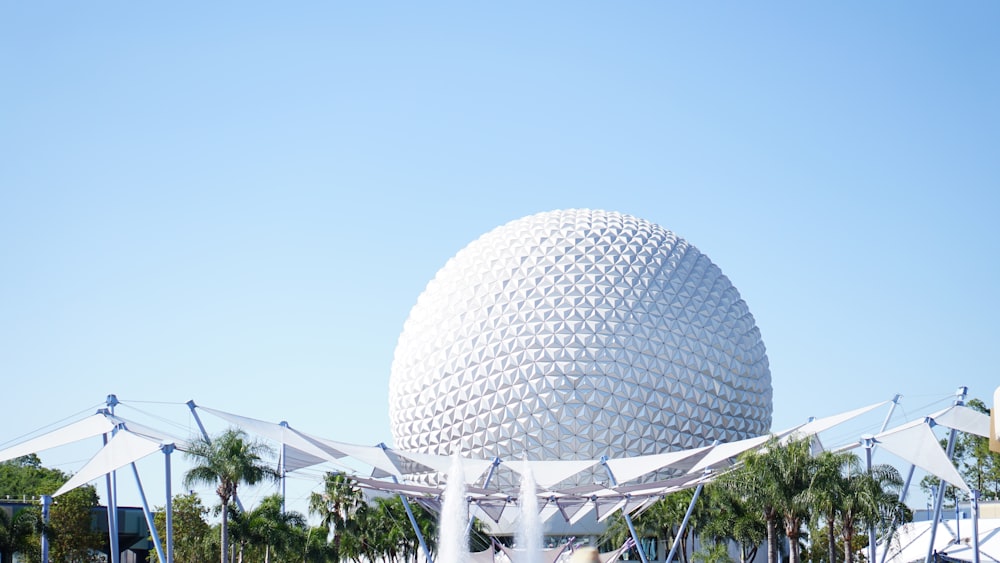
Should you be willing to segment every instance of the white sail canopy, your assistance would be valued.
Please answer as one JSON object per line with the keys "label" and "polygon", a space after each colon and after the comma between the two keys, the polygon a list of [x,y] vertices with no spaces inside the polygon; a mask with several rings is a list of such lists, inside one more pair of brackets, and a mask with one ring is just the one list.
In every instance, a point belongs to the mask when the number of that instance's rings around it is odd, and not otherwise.
{"label": "white sail canopy", "polygon": [[[391,450],[398,456],[411,460],[431,469],[439,472],[444,475],[447,475],[452,466],[452,457],[421,453],[396,450]],[[465,485],[471,485],[477,483],[480,478],[493,463],[494,461],[478,459],[462,458],[461,464]]]}
{"label": "white sail canopy", "polygon": [[116,433],[100,451],[76,474],[52,495],[58,496],[147,456],[162,449],[162,443],[123,430]]}
{"label": "white sail canopy", "polygon": [[304,437],[286,424],[278,424],[238,415],[198,405],[198,408],[249,432],[284,445],[284,471],[292,471],[325,462],[336,462],[337,458]]}
{"label": "white sail canopy", "polygon": [[967,406],[961,405],[955,405],[938,413],[929,416],[935,423],[945,427],[987,438],[989,437],[990,416],[986,414],[981,413]]}
{"label": "white sail canopy", "polygon": [[874,436],[874,441],[878,446],[908,462],[967,492],[971,492],[970,488],[965,482],[941,447],[929,424],[923,421],[915,421]]}
{"label": "white sail canopy", "polygon": [[823,432],[867,413],[875,409],[889,404],[892,401],[883,401],[850,411],[813,420],[806,423],[787,432],[784,442],[796,436],[809,436]]}
{"label": "white sail canopy", "polygon": [[699,448],[651,455],[625,458],[609,459],[605,461],[618,483],[625,483],[647,474],[665,469],[675,469],[688,471],[711,450],[712,446],[704,446]]}
{"label": "white sail canopy", "polygon": [[103,414],[95,414],[37,437],[0,451],[0,462],[6,461],[41,451],[65,445],[111,432],[116,426]]}
{"label": "white sail canopy", "polygon": [[599,464],[598,460],[516,460],[508,462],[502,464],[518,473],[524,474],[529,468],[536,482],[540,487],[549,488],[567,479],[580,472]]}

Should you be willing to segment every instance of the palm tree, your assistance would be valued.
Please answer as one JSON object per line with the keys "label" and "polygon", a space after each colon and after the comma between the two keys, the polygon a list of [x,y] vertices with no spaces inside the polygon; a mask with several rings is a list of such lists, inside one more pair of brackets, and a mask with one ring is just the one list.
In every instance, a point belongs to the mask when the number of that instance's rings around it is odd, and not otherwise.
{"label": "palm tree", "polygon": [[234,512],[231,516],[233,537],[240,540],[240,554],[246,546],[263,550],[265,563],[270,563],[272,552],[280,555],[292,551],[298,538],[305,535],[296,533],[306,528],[306,519],[296,511],[282,512],[282,495],[275,494],[264,498],[256,508],[243,513]]}
{"label": "palm tree", "polygon": [[780,519],[789,543],[789,563],[799,563],[799,540],[802,526],[809,515],[809,502],[808,491],[814,466],[809,439],[796,439],[784,444],[773,438],[761,449],[744,453],[740,458],[743,465],[739,470],[730,473],[724,481],[735,490],[741,492],[744,498],[761,512],[767,525],[768,548],[768,563],[777,563],[777,525]]}
{"label": "palm tree", "polygon": [[333,546],[339,555],[340,545],[348,521],[364,503],[364,497],[361,490],[350,476],[339,472],[328,472],[324,477],[324,491],[320,493],[311,493],[309,501],[309,513],[321,517],[321,525],[327,529],[328,534],[333,534]]}
{"label": "palm tree", "polygon": [[827,553],[828,561],[832,563],[836,561],[836,522],[843,498],[846,494],[847,482],[846,474],[852,474],[860,472],[860,462],[857,456],[850,452],[839,452],[823,451],[816,457],[815,468],[809,494],[811,502],[816,510],[822,515],[827,529]]}
{"label": "palm tree", "polygon": [[709,510],[711,517],[707,518],[701,534],[717,540],[732,540],[740,546],[740,563],[755,560],[758,547],[767,539],[767,528],[760,512],[752,509],[736,494],[730,488],[717,485],[710,485],[704,490],[709,493]]}
{"label": "palm tree", "polygon": [[328,540],[328,532],[325,528],[319,527],[309,527],[300,531],[303,536],[299,542],[303,563],[324,563],[337,560],[332,546]]}
{"label": "palm tree", "polygon": [[272,453],[271,449],[263,443],[248,440],[246,433],[241,430],[230,428],[212,440],[204,437],[193,442],[186,453],[187,457],[195,461],[195,465],[188,470],[184,478],[185,486],[200,484],[215,485],[221,503],[220,562],[225,563],[229,548],[228,531],[229,504],[236,495],[240,484],[254,485],[269,480],[278,480],[279,473],[265,464],[263,457]]}
{"label": "palm tree", "polygon": [[897,470],[889,465],[876,465],[868,472],[861,471],[847,475],[841,504],[842,532],[844,543],[845,563],[853,563],[854,549],[853,544],[856,533],[871,526],[880,526],[884,529],[895,525],[891,523],[900,519],[892,518],[905,508],[898,500],[898,491],[902,484],[902,480]]}

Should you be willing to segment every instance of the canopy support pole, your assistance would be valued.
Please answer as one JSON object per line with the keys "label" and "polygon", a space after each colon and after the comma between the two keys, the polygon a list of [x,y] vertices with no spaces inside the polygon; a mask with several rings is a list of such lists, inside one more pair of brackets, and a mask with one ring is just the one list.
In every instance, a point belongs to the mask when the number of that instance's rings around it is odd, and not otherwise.
{"label": "canopy support pole", "polygon": [[163,562],[167,561],[159,535],[157,532],[153,515],[149,508],[148,502],[141,481],[137,468],[134,461],[131,466],[138,490],[143,510],[143,513],[150,531],[150,535],[159,561]]}
{"label": "canopy support pole", "polygon": [[201,433],[203,438],[207,441],[210,441],[210,438],[201,420],[196,411],[196,405],[193,400],[190,400],[186,403],[189,408]]}
{"label": "canopy support pole", "polygon": [[[488,488],[496,469],[496,467],[500,465],[501,461],[500,457],[494,457],[492,465],[491,465],[483,486],[484,489]],[[467,524],[466,531],[467,535],[471,533],[473,525],[474,520],[470,517]]]}
{"label": "canopy support pole", "polygon": [[671,550],[666,559],[665,563],[672,563],[673,559],[680,544],[681,538],[693,512],[693,510],[705,483],[701,482],[696,488],[691,501],[676,535]]}
{"label": "canopy support pole", "polygon": [[[419,527],[407,498],[401,493],[397,493],[402,502],[406,513],[412,527],[417,537],[419,543],[428,563],[433,563],[433,559],[424,537]],[[388,449],[383,442],[378,445],[383,450]],[[392,475],[393,482],[398,484],[399,482],[395,475]]]}
{"label": "canopy support pole", "polygon": [[[893,536],[892,530],[895,526],[897,516],[895,513],[893,516],[892,524],[885,538],[883,551],[880,559],[880,563],[884,563],[890,548],[890,542]],[[915,471],[915,465],[911,465],[907,476],[898,500],[900,504],[904,503]]]}
{"label": "canopy support pole", "polygon": [[42,505],[42,521],[44,525],[41,535],[41,561],[45,562],[49,562],[49,552],[50,544],[48,536],[45,531],[49,522],[50,510],[52,502],[52,497],[49,495],[42,495],[41,499]]}
{"label": "canopy support pole", "polygon": [[[286,470],[287,472],[286,465],[287,447],[283,436],[280,455],[281,492],[282,502],[281,509],[283,515],[286,511],[286,485],[287,481]],[[287,421],[281,421],[280,426],[284,429],[288,429],[289,426]]]}
{"label": "canopy support pole", "polygon": [[161,445],[161,450],[164,454],[165,460],[165,494],[166,498],[165,513],[166,551],[166,563],[173,563],[174,559],[174,550],[172,516],[172,499],[171,454],[176,447],[173,443]]}
{"label": "canopy support pole", "polygon": [[[925,563],[931,563],[934,553],[934,544],[936,537],[937,528],[940,521],[944,494],[946,483],[941,479],[936,493],[934,514],[930,531],[930,538],[927,555],[925,559]],[[952,429],[949,434],[946,453],[949,460],[953,459],[957,430]],[[964,404],[964,400],[967,393],[967,387],[961,386],[956,392],[955,406],[959,406]]]}
{"label": "canopy support pole", "polygon": [[899,401],[902,396],[901,394],[895,394],[892,400],[892,404],[886,416],[878,433],[880,434],[885,431],[887,427],[891,417]]}
{"label": "canopy support pole", "polygon": [[979,534],[979,499],[980,493],[978,489],[973,489],[971,498],[973,513],[973,563],[980,563]]}
{"label": "canopy support pole", "polygon": [[[108,498],[107,501],[107,514],[109,530],[109,554],[111,563],[120,563],[120,556],[118,532],[117,509],[117,491],[116,472],[111,470],[105,477]],[[114,394],[109,394],[106,399],[107,408],[104,412],[114,416],[114,406],[118,404],[118,400]],[[107,446],[109,439],[107,433],[103,437],[103,445]],[[111,436],[115,435],[118,429],[117,426],[111,431]]]}
{"label": "canopy support pole", "polygon": [[[866,469],[870,477],[872,474],[872,457],[874,445],[874,437],[868,436],[862,439],[863,445],[865,449],[866,463]],[[877,536],[876,538],[876,530],[874,524],[870,524],[868,532],[869,540],[869,561],[875,561]],[[888,422],[888,418],[887,416],[886,422]]]}
{"label": "canopy support pole", "polygon": [[[622,514],[639,555],[642,563],[648,563],[648,560],[640,541],[630,516],[624,509],[624,504],[622,507]],[[602,456],[600,462],[605,468],[612,486],[617,486],[618,484],[616,479],[609,465],[607,456]]]}

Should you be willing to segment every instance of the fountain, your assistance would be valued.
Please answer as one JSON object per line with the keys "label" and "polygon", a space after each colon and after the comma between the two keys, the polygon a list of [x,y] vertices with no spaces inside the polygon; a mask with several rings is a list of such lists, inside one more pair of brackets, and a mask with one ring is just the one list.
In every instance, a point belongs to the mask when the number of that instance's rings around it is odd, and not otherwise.
{"label": "fountain", "polygon": [[[447,480],[443,494],[441,513],[437,563],[469,563],[471,559],[469,552],[468,520],[469,516],[461,457],[455,454],[447,474]],[[510,563],[543,563],[542,526],[534,477],[529,464],[525,460],[525,467],[522,473],[519,496],[519,514],[515,539],[514,560]]]}
{"label": "fountain", "polygon": [[535,480],[529,462],[525,460],[520,482],[519,501],[520,514],[515,539],[516,553],[519,559],[512,563],[543,563],[542,552],[542,531]]}
{"label": "fountain", "polygon": [[459,454],[455,452],[448,472],[446,485],[443,494],[443,501],[441,513],[438,553],[438,563],[467,563],[470,559],[468,546],[469,542],[467,529],[468,521],[468,506],[466,497],[462,459]]}

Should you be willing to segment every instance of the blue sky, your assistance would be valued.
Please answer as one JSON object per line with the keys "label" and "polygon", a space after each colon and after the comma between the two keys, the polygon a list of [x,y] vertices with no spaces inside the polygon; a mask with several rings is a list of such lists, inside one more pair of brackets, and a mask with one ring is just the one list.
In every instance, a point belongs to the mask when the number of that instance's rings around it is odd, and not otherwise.
{"label": "blue sky", "polygon": [[713,259],[741,292],[761,329],[773,372],[775,429],[904,394],[897,416],[920,416],[965,384],[973,397],[989,398],[1000,383],[996,366],[1000,240],[1000,3],[889,3],[526,3],[133,3],[4,2],[0,6],[0,365],[6,404],[1,444],[101,402],[111,392],[127,403],[187,401],[294,425],[334,439],[363,444],[390,443],[387,388],[393,349],[407,314],[426,284],[447,259],[482,233],[526,214],[582,206],[631,213],[675,231]]}

